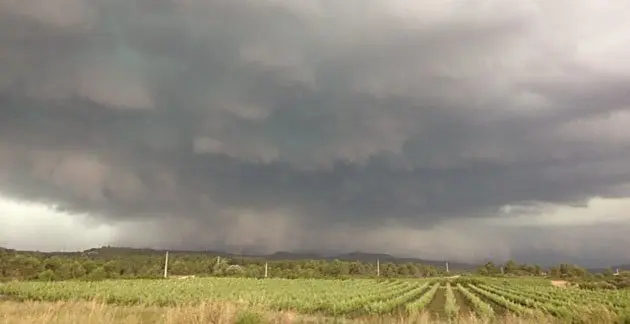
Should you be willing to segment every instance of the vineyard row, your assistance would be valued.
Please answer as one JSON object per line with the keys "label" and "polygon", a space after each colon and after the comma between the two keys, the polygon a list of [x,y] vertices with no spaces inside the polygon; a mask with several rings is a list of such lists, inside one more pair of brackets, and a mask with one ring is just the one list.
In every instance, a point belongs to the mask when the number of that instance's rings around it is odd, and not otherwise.
{"label": "vineyard row", "polygon": [[272,310],[293,310],[301,313],[351,316],[360,315],[427,312],[454,319],[465,312],[472,312],[478,317],[487,319],[507,313],[528,317],[551,316],[574,320],[583,315],[602,311],[617,315],[627,312],[630,299],[629,293],[609,292],[586,292],[575,289],[562,289],[513,283],[428,280],[392,280],[388,281],[358,280],[329,281],[319,280],[267,280],[224,278],[205,278],[180,281],[168,280],[114,280],[91,282],[72,281],[68,282],[13,282],[0,286],[0,294],[19,300],[57,301],[62,300],[101,300],[108,303],[126,305],[138,304],[168,306],[199,303],[210,300],[222,300],[253,305],[261,305]]}

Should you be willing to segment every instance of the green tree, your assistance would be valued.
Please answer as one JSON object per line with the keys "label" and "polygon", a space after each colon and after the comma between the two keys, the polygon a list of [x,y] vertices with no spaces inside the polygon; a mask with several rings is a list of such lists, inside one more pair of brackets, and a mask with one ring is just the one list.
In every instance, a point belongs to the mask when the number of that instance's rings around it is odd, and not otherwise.
{"label": "green tree", "polygon": [[504,264],[503,268],[503,272],[506,274],[514,274],[519,269],[519,265],[513,260],[509,260]]}
{"label": "green tree", "polygon": [[70,269],[70,277],[76,279],[81,278],[85,276],[87,272],[86,271],[83,265],[78,261],[74,261],[71,266]]}
{"label": "green tree", "polygon": [[54,272],[50,269],[48,269],[43,271],[38,274],[38,279],[44,281],[51,281],[53,280],[55,276]]}
{"label": "green tree", "polygon": [[107,272],[104,267],[98,267],[95,269],[87,275],[87,279],[92,280],[98,281],[99,280],[103,280],[108,278],[108,276]]}
{"label": "green tree", "polygon": [[477,272],[482,275],[496,275],[496,274],[500,273],[500,269],[491,261],[490,261],[485,264],[477,269]]}

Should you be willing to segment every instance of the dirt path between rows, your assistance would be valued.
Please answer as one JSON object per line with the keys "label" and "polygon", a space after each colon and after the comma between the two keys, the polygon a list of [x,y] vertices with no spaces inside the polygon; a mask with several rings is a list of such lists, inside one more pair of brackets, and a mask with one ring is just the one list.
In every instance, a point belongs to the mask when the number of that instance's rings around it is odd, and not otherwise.
{"label": "dirt path between rows", "polygon": [[447,318],[444,307],[445,301],[445,287],[440,287],[436,292],[431,302],[427,305],[427,309],[431,316],[433,318],[438,321],[442,320]]}
{"label": "dirt path between rows", "polygon": [[457,303],[459,307],[459,312],[461,317],[468,318],[472,312],[474,312],[469,303],[468,299],[466,299],[464,295],[457,289],[453,289]]}

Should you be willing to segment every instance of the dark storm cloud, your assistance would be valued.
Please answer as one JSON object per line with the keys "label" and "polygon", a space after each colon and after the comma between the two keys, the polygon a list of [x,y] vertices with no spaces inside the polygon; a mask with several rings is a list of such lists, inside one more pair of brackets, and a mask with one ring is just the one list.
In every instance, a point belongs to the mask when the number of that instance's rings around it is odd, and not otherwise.
{"label": "dark storm cloud", "polygon": [[[626,88],[630,75],[582,60],[572,46],[581,37],[569,27],[547,34],[556,18],[582,17],[578,11],[523,6],[501,7],[463,7],[451,2],[415,5],[410,2],[346,1],[135,1],[49,0],[38,6],[0,0],[0,183],[4,194],[26,200],[46,201],[68,211],[101,215],[103,222],[114,223],[134,219],[170,227],[173,218],[200,232],[225,233],[210,241],[173,230],[168,235],[189,238],[182,245],[266,244],[274,233],[258,234],[267,230],[244,223],[286,227],[291,239],[271,242],[279,249],[288,245],[318,249],[321,234],[333,228],[384,228],[395,222],[414,228],[430,228],[448,220],[492,216],[502,205],[539,201],[561,204],[577,204],[595,195],[625,196],[622,185],[630,181],[630,139],[618,131],[628,125],[630,101]],[[253,242],[227,237],[236,227],[238,234],[261,238]]]}

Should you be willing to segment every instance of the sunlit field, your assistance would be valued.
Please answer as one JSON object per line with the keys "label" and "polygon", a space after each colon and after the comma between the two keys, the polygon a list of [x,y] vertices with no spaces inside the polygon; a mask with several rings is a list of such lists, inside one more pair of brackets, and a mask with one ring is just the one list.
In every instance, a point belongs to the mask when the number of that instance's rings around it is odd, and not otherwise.
{"label": "sunlit field", "polygon": [[340,321],[365,323],[376,322],[424,323],[435,322],[484,323],[492,322],[535,323],[622,323],[630,308],[630,292],[626,290],[584,290],[568,287],[554,287],[548,280],[469,278],[454,279],[371,280],[367,279],[340,280],[211,278],[194,278],[182,280],[126,280],[46,282],[11,282],[0,286],[0,294],[4,295],[5,302],[0,303],[0,318],[5,323],[232,323],[275,323]]}

